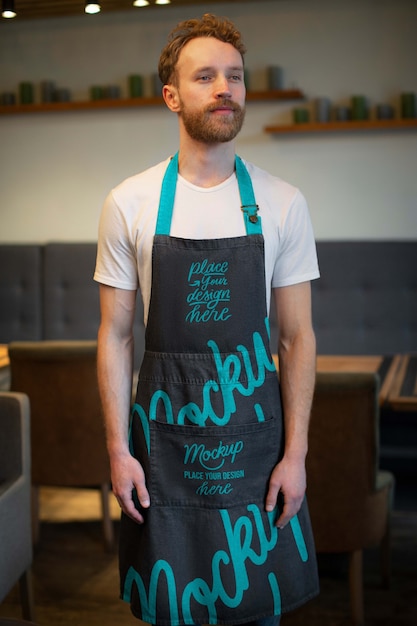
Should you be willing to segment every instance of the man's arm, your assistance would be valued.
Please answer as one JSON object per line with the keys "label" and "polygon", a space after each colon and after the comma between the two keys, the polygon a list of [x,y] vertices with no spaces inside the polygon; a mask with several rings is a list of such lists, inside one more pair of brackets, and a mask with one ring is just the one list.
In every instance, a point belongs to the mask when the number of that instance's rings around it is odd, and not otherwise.
{"label": "man's arm", "polygon": [[306,486],[305,460],[308,446],[308,430],[315,380],[316,345],[311,316],[311,287],[309,281],[295,285],[274,289],[279,333],[278,353],[282,400],[283,404],[285,435],[284,457],[275,467],[271,476],[266,502],[266,510],[270,511],[275,508],[279,492],[283,492],[284,506],[276,525],[282,529],[298,511],[304,498]]}
{"label": "man's arm", "polygon": [[133,368],[133,323],[135,310],[136,292],[100,285],[100,297],[101,321],[98,336],[98,380],[106,427],[107,444],[110,460],[112,485],[113,491],[123,511],[139,523],[143,523],[143,516],[136,510],[132,497],[132,490],[135,489],[142,507],[147,508],[149,504],[149,495],[146,488],[143,470],[138,461],[130,455],[128,438]]}

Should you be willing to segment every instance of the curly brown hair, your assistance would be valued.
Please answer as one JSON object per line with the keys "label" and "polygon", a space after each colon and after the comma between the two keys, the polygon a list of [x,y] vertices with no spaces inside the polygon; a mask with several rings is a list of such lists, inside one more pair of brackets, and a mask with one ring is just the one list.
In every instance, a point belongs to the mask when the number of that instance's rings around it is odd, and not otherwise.
{"label": "curly brown hair", "polygon": [[168,38],[168,42],[161,53],[158,66],[158,71],[160,79],[163,84],[177,84],[176,67],[180,53],[183,48],[190,40],[200,37],[213,37],[223,42],[231,44],[241,55],[243,61],[246,50],[240,34],[235,25],[228,19],[219,17],[213,14],[206,13],[199,19],[191,19],[180,22],[171,32]]}

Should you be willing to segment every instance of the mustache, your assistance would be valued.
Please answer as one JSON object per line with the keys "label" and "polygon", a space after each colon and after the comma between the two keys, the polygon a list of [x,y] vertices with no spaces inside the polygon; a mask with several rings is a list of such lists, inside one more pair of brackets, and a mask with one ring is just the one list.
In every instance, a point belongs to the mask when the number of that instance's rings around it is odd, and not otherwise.
{"label": "mustache", "polygon": [[234,111],[241,111],[242,107],[238,104],[229,99],[223,99],[218,101],[215,105],[212,105],[206,109],[210,112],[212,112],[225,107],[232,109]]}

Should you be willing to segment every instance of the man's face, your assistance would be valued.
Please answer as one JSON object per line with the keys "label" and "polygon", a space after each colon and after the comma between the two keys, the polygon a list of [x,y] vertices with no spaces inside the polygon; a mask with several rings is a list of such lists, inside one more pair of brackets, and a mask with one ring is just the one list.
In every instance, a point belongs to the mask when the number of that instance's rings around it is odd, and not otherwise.
{"label": "man's face", "polygon": [[195,140],[210,144],[230,141],[234,139],[242,127],[245,114],[245,92],[243,62],[240,53],[230,44],[222,42],[214,38],[201,37],[192,40],[186,44],[180,54],[176,69],[177,73],[178,94],[180,107],[179,115],[186,131]]}

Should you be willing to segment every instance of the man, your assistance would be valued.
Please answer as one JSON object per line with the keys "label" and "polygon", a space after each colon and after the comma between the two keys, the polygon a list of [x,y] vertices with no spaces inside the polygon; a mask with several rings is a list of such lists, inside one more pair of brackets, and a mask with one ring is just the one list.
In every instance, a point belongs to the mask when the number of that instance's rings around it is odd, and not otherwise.
{"label": "man", "polygon": [[[306,203],[298,190],[235,156],[235,139],[243,123],[245,107],[243,54],[245,50],[239,33],[230,21],[211,15],[181,23],[174,29],[159,61],[165,103],[178,117],[180,137],[178,154],[121,184],[108,196],[102,213],[95,279],[100,282],[102,320],[99,331],[98,373],[104,411],[114,493],[122,509],[120,552],[121,593],[136,617],[153,624],[278,624],[282,612],[297,607],[318,592],[314,549],[305,498],[305,462],[309,416],[314,384],[315,342],[311,321],[310,280],[318,276],[315,246]],[[133,352],[132,330],[138,285],[145,305],[146,349],[139,375],[136,400],[129,425]],[[268,312],[272,288],[278,312],[281,392],[269,347]]]}

